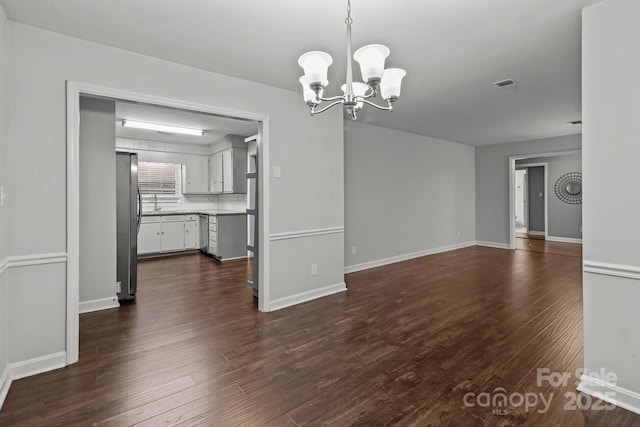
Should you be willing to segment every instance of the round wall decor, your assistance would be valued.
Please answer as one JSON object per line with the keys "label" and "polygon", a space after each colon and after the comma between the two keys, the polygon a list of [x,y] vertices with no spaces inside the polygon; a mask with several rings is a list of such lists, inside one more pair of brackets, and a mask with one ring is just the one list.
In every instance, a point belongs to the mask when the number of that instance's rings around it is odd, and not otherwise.
{"label": "round wall decor", "polygon": [[560,200],[568,204],[582,204],[582,176],[581,172],[572,172],[563,175],[555,182],[555,194]]}

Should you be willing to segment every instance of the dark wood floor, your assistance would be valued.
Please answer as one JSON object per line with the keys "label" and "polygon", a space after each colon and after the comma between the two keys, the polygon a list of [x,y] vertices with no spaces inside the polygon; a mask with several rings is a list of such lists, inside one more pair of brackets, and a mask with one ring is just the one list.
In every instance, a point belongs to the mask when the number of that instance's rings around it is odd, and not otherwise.
{"label": "dark wood floor", "polygon": [[[242,426],[363,425],[470,426],[481,425],[640,426],[640,417],[619,408],[612,411],[565,411],[565,392],[574,392],[574,376],[566,387],[536,386],[536,368],[548,368],[554,372],[573,372],[582,365],[582,313],[581,258],[531,251],[472,247],[347,275],[349,291],[265,315],[254,308],[250,289],[243,283],[249,276],[249,264],[244,260],[219,263],[199,254],[141,261],[140,284],[137,302],[117,309],[81,315],[81,358],[77,365],[14,382],[0,415],[0,425],[50,426],[95,425],[227,425]],[[546,413],[511,406],[501,415],[492,414],[492,407],[464,406],[466,394],[492,393],[501,386],[508,393],[541,393],[552,402]]]}
{"label": "dark wood floor", "polygon": [[544,240],[544,236],[528,236],[530,237],[516,236],[516,249],[530,251],[569,256],[582,258],[582,244],[570,243],[563,243],[548,241]]}

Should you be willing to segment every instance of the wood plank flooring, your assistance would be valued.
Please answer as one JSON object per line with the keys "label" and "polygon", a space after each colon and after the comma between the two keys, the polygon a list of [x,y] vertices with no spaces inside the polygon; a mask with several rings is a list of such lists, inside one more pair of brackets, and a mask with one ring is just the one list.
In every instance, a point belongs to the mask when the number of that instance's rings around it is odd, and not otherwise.
{"label": "wood plank flooring", "polygon": [[578,257],[582,258],[582,244],[570,243],[563,243],[548,241],[545,240],[543,236],[527,237],[516,236],[516,249],[530,251],[541,252],[553,254]]}
{"label": "wood plank flooring", "polygon": [[[0,415],[0,426],[156,426],[160,425],[243,426],[363,425],[468,426],[548,425],[555,426],[640,426],[640,416],[627,411],[565,410],[565,392],[575,391],[575,376],[562,388],[536,384],[536,368],[548,368],[553,372],[575,372],[583,363],[581,257],[542,252],[472,247],[346,275],[349,291],[265,315],[255,310],[251,289],[244,284],[250,276],[250,264],[245,260],[218,262],[199,253],[141,261],[138,299],[118,309],[81,315],[80,362],[69,367],[14,382]],[[541,404],[529,409],[510,405],[495,415],[494,407],[466,406],[463,398],[500,388],[509,393],[540,393],[551,402],[546,412]]]}

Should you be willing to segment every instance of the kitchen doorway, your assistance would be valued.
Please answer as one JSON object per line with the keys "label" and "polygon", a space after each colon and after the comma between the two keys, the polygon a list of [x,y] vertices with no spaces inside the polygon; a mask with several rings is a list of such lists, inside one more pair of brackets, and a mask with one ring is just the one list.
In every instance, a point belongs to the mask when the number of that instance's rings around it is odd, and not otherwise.
{"label": "kitchen doorway", "polygon": [[83,97],[126,101],[132,103],[159,106],[177,111],[192,112],[226,118],[234,118],[257,122],[256,163],[259,167],[257,183],[259,199],[256,211],[259,234],[259,256],[253,256],[254,269],[258,272],[258,308],[262,311],[268,311],[269,291],[268,259],[269,253],[264,243],[268,241],[265,237],[269,235],[269,189],[268,180],[263,178],[268,177],[269,127],[268,116],[228,110],[224,108],[208,105],[198,104],[144,94],[101,87],[75,82],[67,82],[67,243],[68,262],[67,268],[67,364],[77,363],[79,350],[79,317],[80,249],[80,125],[80,98]]}

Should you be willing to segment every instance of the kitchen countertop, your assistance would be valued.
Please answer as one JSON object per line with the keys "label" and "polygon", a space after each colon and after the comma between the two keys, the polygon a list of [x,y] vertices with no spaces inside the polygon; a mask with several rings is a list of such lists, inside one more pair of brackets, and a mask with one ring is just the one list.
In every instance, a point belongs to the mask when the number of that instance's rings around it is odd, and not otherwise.
{"label": "kitchen countertop", "polygon": [[220,209],[208,209],[204,210],[184,210],[180,211],[174,210],[168,210],[152,211],[142,212],[142,216],[157,216],[180,215],[188,215],[190,214],[218,216],[223,215],[246,215],[246,211],[239,211]]}

